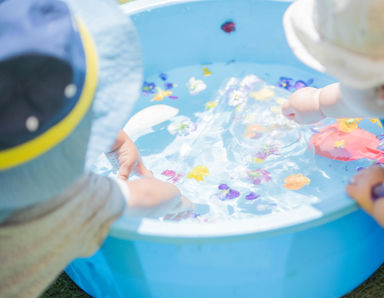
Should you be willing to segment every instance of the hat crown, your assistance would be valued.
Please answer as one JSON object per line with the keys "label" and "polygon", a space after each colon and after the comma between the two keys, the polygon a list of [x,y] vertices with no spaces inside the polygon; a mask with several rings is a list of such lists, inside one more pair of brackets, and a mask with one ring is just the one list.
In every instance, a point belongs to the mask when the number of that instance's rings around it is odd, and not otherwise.
{"label": "hat crown", "polygon": [[0,151],[16,147],[40,136],[62,120],[76,105],[78,93],[72,92],[71,96],[66,96],[66,87],[76,84],[78,88],[75,90],[80,90],[84,80],[85,69],[84,52],[79,32],[68,5],[60,0],[5,0],[0,3],[0,142]]}
{"label": "hat crown", "polygon": [[332,43],[338,46],[359,54],[366,55],[375,58],[384,58],[384,0],[316,0],[313,9],[314,24],[320,36]]}
{"label": "hat crown", "polygon": [[38,53],[59,57],[70,62],[70,58],[69,45],[75,28],[69,8],[63,1],[57,0],[25,0],[21,1],[13,0],[6,0],[0,3],[0,45],[0,61],[6,59],[11,56],[15,56],[23,54],[27,52]]}

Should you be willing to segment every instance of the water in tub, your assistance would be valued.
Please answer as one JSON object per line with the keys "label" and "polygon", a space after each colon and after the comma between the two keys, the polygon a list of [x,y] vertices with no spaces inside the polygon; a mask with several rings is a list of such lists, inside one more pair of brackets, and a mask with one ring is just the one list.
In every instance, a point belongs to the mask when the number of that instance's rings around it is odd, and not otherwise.
{"label": "water in tub", "polygon": [[[261,65],[232,62],[189,66],[158,73],[146,78],[142,88],[142,94],[137,105],[131,133],[147,167],[160,179],[177,185],[183,194],[197,205],[193,215],[182,220],[204,222],[249,218],[290,210],[306,204],[314,204],[324,199],[331,190],[326,186],[331,182],[343,189],[350,177],[360,169],[368,166],[380,158],[381,134],[380,122],[375,120],[343,119],[338,121],[326,120],[321,123],[309,126],[300,126],[281,115],[281,107],[293,91],[306,86],[322,86],[328,83],[328,78],[319,76],[315,78],[309,73],[292,68],[273,65]],[[313,135],[322,136],[325,128],[333,123],[338,133],[347,135],[362,126],[376,134],[370,134],[373,150],[377,150],[377,156],[360,154],[367,148],[348,148],[347,138],[333,133],[324,136],[331,142],[328,148],[314,141]],[[112,167],[103,156],[94,166],[95,171],[107,175],[116,175]],[[355,157],[354,152],[359,152],[359,156]]]}

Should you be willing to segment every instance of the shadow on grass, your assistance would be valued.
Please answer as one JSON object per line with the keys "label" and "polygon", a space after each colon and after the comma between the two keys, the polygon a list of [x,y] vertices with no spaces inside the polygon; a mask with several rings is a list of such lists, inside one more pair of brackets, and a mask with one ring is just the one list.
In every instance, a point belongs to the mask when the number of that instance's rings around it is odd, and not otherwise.
{"label": "shadow on grass", "polygon": [[[384,298],[384,263],[373,275],[357,288],[346,295],[342,298]],[[41,297],[42,298],[54,297],[67,298],[73,298],[82,297],[87,298],[91,297],[83,291],[63,272],[51,286],[47,290]]]}

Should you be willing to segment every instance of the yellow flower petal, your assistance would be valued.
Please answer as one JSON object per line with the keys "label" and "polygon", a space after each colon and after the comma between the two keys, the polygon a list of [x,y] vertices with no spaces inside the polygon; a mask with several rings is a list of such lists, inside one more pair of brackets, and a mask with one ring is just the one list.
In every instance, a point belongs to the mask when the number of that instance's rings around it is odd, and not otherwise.
{"label": "yellow flower petal", "polygon": [[168,90],[162,90],[161,88],[157,87],[156,90],[157,88],[157,93],[153,96],[152,100],[155,101],[160,101],[164,99],[164,97],[168,97],[168,96],[172,95],[172,91]]}
{"label": "yellow flower petal", "polygon": [[282,105],[288,100],[286,98],[278,97],[275,99],[276,103],[279,103],[277,104]]}
{"label": "yellow flower petal", "polygon": [[262,163],[266,160],[256,157],[252,159],[253,162],[258,163]]}
{"label": "yellow flower petal", "polygon": [[203,70],[203,74],[204,76],[208,76],[212,75],[212,73],[207,67],[203,67],[202,70]]}
{"label": "yellow flower petal", "polygon": [[371,123],[375,124],[375,123],[381,128],[383,128],[383,126],[380,120],[381,119],[376,118],[372,118],[371,120],[370,118]]}
{"label": "yellow flower petal", "polygon": [[360,123],[361,119],[362,118],[343,118],[341,119],[337,119],[338,127],[339,130],[343,132],[349,133],[358,128],[358,124]]}
{"label": "yellow flower petal", "polygon": [[343,138],[342,140],[336,141],[334,143],[334,147],[337,148],[344,148],[345,146],[345,142]]}
{"label": "yellow flower petal", "polygon": [[263,89],[258,91],[256,91],[251,93],[250,96],[253,98],[257,100],[261,100],[262,101],[271,99],[274,95],[274,91],[270,89],[266,88]]}
{"label": "yellow flower petal", "polygon": [[277,114],[281,114],[282,109],[281,106],[272,106],[270,109],[272,113]]}
{"label": "yellow flower petal", "polygon": [[199,165],[197,166],[196,166],[188,173],[187,178],[193,178],[197,181],[199,181],[199,182],[204,180],[204,176],[205,177],[209,176],[209,171],[207,167],[205,166]]}
{"label": "yellow flower petal", "polygon": [[211,109],[216,107],[217,106],[217,102],[215,101],[209,101],[211,102],[207,102],[205,105],[206,109]]}

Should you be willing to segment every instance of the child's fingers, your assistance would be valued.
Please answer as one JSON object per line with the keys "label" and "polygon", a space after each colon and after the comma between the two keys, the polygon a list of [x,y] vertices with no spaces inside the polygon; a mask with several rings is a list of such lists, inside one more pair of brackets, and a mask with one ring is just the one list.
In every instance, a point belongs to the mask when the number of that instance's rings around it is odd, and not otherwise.
{"label": "child's fingers", "polygon": [[382,198],[375,201],[372,214],[373,218],[380,224],[380,226],[384,227],[384,199]]}
{"label": "child's fingers", "polygon": [[295,118],[295,110],[287,100],[283,105],[282,108],[282,114],[286,117],[291,120],[294,120]]}
{"label": "child's fingers", "polygon": [[384,182],[384,169],[380,166],[372,166],[362,170],[352,178],[350,183],[346,186],[346,190],[349,196],[353,198],[364,210],[370,214],[373,214],[374,204],[371,198],[371,190],[373,186],[380,182]]}
{"label": "child's fingers", "polygon": [[120,165],[120,170],[119,168],[118,176],[119,178],[124,180],[128,180],[129,176],[132,171],[134,164],[135,163],[128,162],[124,162],[124,163]]}
{"label": "child's fingers", "polygon": [[367,213],[372,214],[373,208],[373,203],[370,198],[370,187],[361,182],[358,177],[354,177],[354,182],[349,184],[346,186],[346,190],[347,194],[357,202]]}

